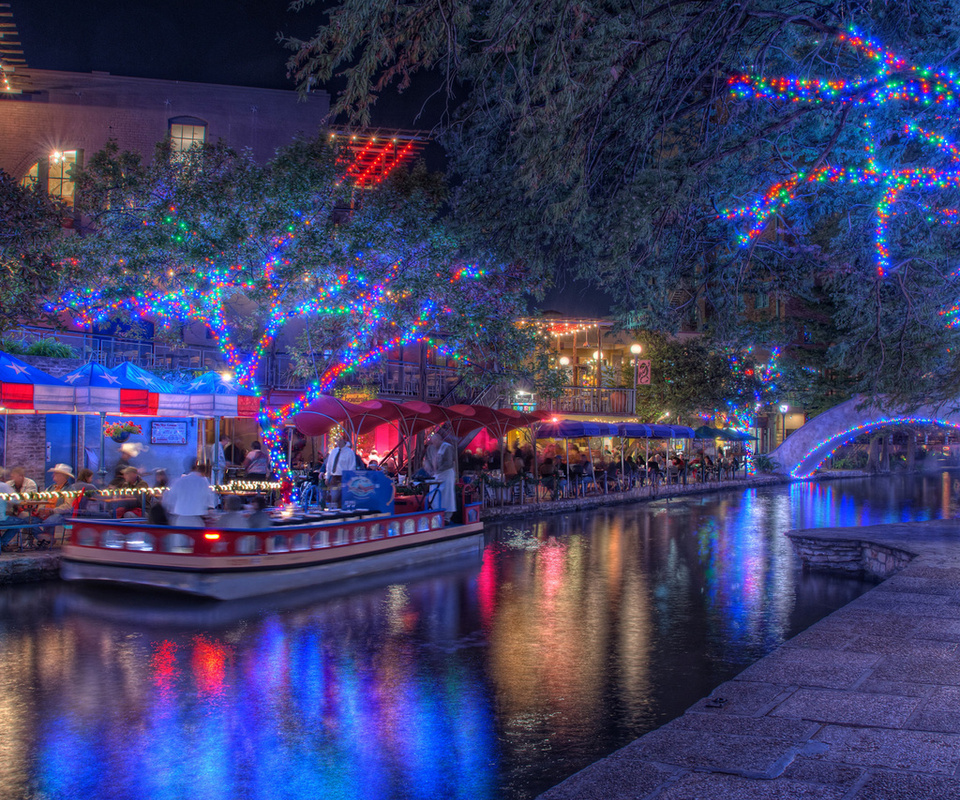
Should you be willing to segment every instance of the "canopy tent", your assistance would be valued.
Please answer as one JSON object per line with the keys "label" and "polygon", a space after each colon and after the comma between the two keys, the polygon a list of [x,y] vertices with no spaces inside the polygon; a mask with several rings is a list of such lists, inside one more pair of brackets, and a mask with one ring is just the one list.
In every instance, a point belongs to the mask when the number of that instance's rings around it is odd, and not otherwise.
{"label": "canopy tent", "polygon": [[609,423],[574,420],[561,420],[554,422],[542,422],[537,433],[537,439],[560,439],[620,436],[619,426]]}
{"label": "canopy tent", "polygon": [[694,430],[686,426],[645,423],[621,423],[618,427],[622,438],[651,438],[655,439],[682,438],[694,438]]}
{"label": "canopy tent", "polygon": [[74,388],[76,411],[84,413],[150,415],[148,392],[143,385],[128,378],[113,374],[102,365],[93,360],[64,376],[64,381]]}
{"label": "canopy tent", "polygon": [[707,426],[701,426],[694,431],[694,438],[700,440],[712,440],[720,438],[723,438],[721,430]]}
{"label": "canopy tent", "polygon": [[74,409],[75,398],[73,388],[64,381],[7,354],[0,352],[0,407],[7,411],[31,412],[71,413]]}
{"label": "canopy tent", "polygon": [[138,384],[148,392],[148,414],[158,416],[181,416],[190,414],[190,398],[185,394],[179,393],[174,385],[130,362],[124,362],[114,367],[110,372],[130,383]]}
{"label": "canopy tent", "polygon": [[740,431],[733,429],[722,429],[723,438],[729,441],[755,441],[757,437],[745,431]]}
{"label": "canopy tent", "polygon": [[720,439],[728,441],[751,441],[757,438],[746,432],[729,429],[717,429],[706,426],[702,426],[695,431],[695,438],[700,439]]}
{"label": "canopy tent", "polygon": [[234,417],[257,418],[260,408],[260,399],[253,391],[246,389],[226,380],[217,372],[207,372],[177,390],[181,394],[189,395],[189,414],[206,417]]}
{"label": "canopy tent", "polygon": [[383,424],[395,424],[403,437],[408,437],[434,426],[448,424],[458,437],[482,427],[488,428],[494,435],[502,436],[509,430],[539,421],[540,414],[527,415],[508,409],[494,409],[483,406],[456,405],[445,407],[414,401],[399,403],[386,400],[372,400],[357,404],[351,403],[323,394],[293,418],[297,429],[307,436],[323,435],[337,425],[343,424],[359,436]]}
{"label": "canopy tent", "polygon": [[353,424],[351,418],[351,413],[359,413],[363,410],[360,405],[351,403],[329,395],[321,395],[314,400],[304,409],[294,416],[293,421],[296,428],[303,434],[307,436],[319,436],[324,435],[338,425],[344,425],[353,432]]}

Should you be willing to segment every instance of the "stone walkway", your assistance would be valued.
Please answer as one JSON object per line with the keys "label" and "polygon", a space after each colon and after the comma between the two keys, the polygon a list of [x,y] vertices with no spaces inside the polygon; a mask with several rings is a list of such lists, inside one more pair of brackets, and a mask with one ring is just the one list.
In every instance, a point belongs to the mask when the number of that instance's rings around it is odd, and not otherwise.
{"label": "stone walkway", "polygon": [[960,800],[960,524],[960,520],[791,532],[813,562],[833,564],[859,557],[875,571],[896,573],[861,597],[812,626],[690,708],[683,716],[648,734],[541,795],[539,800],[807,800]]}

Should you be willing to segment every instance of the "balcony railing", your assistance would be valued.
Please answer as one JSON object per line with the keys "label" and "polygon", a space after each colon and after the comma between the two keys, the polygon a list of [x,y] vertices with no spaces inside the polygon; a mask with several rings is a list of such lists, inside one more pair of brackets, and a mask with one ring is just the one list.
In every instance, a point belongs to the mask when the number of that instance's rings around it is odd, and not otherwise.
{"label": "balcony railing", "polygon": [[542,398],[538,400],[537,409],[559,413],[584,414],[598,414],[628,416],[633,415],[634,403],[634,390],[625,388],[564,387],[562,395],[555,399]]}
{"label": "balcony railing", "polygon": [[[220,352],[214,347],[168,345],[155,341],[68,331],[53,331],[47,328],[23,327],[8,337],[27,347],[39,339],[54,339],[72,348],[77,358],[85,361],[93,359],[109,368],[127,360],[157,374],[184,377],[190,373],[223,370],[224,364]],[[380,397],[399,400],[423,399],[431,403],[474,402],[479,390],[462,386],[455,372],[449,368],[427,364],[422,371],[419,363],[389,360],[368,371],[357,373],[354,377],[358,385],[374,385]],[[257,376],[259,384],[264,387],[295,390],[305,388],[307,381],[294,375],[292,357],[282,354],[269,354],[263,358]]]}

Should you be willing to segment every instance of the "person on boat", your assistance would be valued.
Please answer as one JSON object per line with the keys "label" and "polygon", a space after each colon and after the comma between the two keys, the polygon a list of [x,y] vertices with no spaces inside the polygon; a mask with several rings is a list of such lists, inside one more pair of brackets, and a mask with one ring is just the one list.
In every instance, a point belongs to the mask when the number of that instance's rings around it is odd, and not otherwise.
{"label": "person on boat", "polygon": [[243,512],[243,499],[237,495],[227,495],[224,499],[223,504],[224,512],[216,519],[216,527],[226,529],[239,529],[248,527],[248,521]]}
{"label": "person on boat", "polygon": [[272,524],[272,520],[266,509],[266,499],[261,495],[255,495],[250,502],[253,509],[247,520],[248,527],[254,529],[260,529],[269,528]]}
{"label": "person on boat", "polygon": [[439,506],[443,509],[445,520],[448,524],[456,510],[456,451],[453,445],[448,442],[438,433],[434,433],[430,439],[430,446],[428,450],[428,458],[434,480],[439,481]]}
{"label": "person on boat", "polygon": [[337,447],[330,451],[326,460],[325,475],[326,483],[330,491],[330,506],[339,507],[340,501],[343,471],[356,470],[356,456],[350,445],[349,439],[344,433],[339,437]]}
{"label": "person on boat", "polygon": [[204,526],[204,519],[217,502],[209,480],[210,470],[209,465],[195,459],[189,473],[178,479],[164,497],[164,504],[173,525],[183,527],[199,528]]}

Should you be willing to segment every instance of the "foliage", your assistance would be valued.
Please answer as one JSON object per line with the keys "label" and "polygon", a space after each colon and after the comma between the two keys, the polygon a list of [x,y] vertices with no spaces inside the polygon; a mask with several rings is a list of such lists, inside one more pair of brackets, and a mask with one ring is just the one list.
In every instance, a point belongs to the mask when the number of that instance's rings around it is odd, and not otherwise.
{"label": "foliage", "polygon": [[51,252],[54,243],[62,236],[61,221],[64,209],[35,187],[24,187],[0,169],[0,299],[0,334],[17,327],[25,321],[36,321],[41,298],[58,286],[63,268],[54,262]]}
{"label": "foliage", "polygon": [[752,456],[753,464],[758,472],[772,473],[777,472],[780,468],[780,463],[766,454],[756,454]]}
{"label": "foliage", "polygon": [[293,351],[299,373],[314,376],[306,392],[295,405],[260,416],[275,464],[283,462],[278,423],[308,400],[376,361],[401,343],[422,341],[451,353],[467,374],[505,368],[496,349],[520,338],[512,321],[521,306],[524,274],[495,261],[488,252],[467,254],[437,218],[443,194],[435,177],[418,168],[361,194],[344,172],[343,152],[335,139],[322,136],[294,142],[264,166],[222,144],[204,145],[172,159],[168,144],[162,144],[149,164],[111,144],[91,158],[77,180],[79,204],[87,224],[61,251],[72,267],[57,309],[69,309],[82,326],[115,318],[155,320],[159,328],[179,332],[182,323],[202,324],[241,384],[258,390],[262,358],[282,345]]}
{"label": "foliage", "polygon": [[[933,145],[902,135],[903,123],[937,115],[939,109],[919,101],[876,102],[867,87],[838,103],[736,97],[728,82],[740,74],[852,80],[875,66],[869,54],[846,47],[836,36],[853,24],[882,40],[911,64],[951,66],[960,52],[956,4],[945,0],[815,3],[804,0],[757,0],[747,3],[689,0],[673,3],[530,3],[415,0],[341,0],[327,8],[327,21],[310,40],[289,39],[291,72],[304,90],[340,75],[347,80],[333,110],[364,122],[380,92],[408,86],[419,72],[438,71],[446,81],[449,105],[441,133],[458,180],[452,201],[457,220],[479,241],[496,241],[507,256],[547,275],[559,267],[571,268],[613,293],[620,321],[632,328],[673,329],[694,313],[720,342],[736,341],[745,298],[760,291],[812,301],[821,291],[829,301],[833,334],[817,368],[850,375],[843,392],[887,393],[900,400],[944,399],[955,392],[960,366],[957,332],[944,327],[941,312],[953,306],[960,291],[960,277],[950,261],[958,232],[926,219],[924,187],[903,192],[888,234],[895,275],[879,277],[873,260],[875,219],[871,200],[850,183],[798,187],[794,204],[773,216],[746,249],[735,247],[735,231],[716,206],[750,206],[768,187],[799,173],[835,163],[854,171],[874,157],[881,173],[899,165],[938,166],[945,158]],[[871,122],[875,152],[865,149],[863,122]],[[936,200],[945,208],[956,207],[953,187]]]}
{"label": "foliage", "polygon": [[56,358],[77,358],[77,353],[72,347],[53,338],[47,337],[32,342],[24,351],[26,355]]}
{"label": "foliage", "polygon": [[760,386],[759,379],[752,369],[749,375],[731,369],[729,353],[725,350],[711,346],[702,339],[679,340],[659,334],[650,333],[643,336],[643,358],[651,361],[651,384],[638,386],[637,415],[640,419],[651,422],[667,417],[671,420],[703,414],[712,416],[742,402],[744,397],[752,398]]}
{"label": "foliage", "polygon": [[138,435],[142,434],[142,427],[138,424],[130,420],[125,422],[118,422],[105,424],[104,429],[104,435],[108,437],[114,437],[125,433]]}
{"label": "foliage", "polygon": [[0,351],[4,352],[11,355],[22,355],[26,354],[26,348],[21,341],[9,339],[0,339]]}

